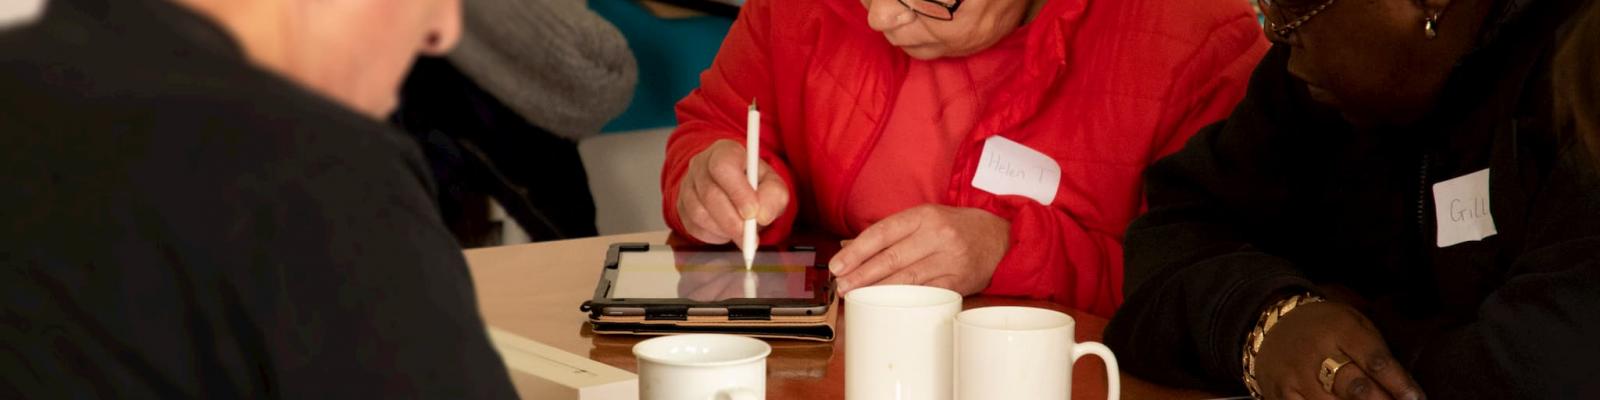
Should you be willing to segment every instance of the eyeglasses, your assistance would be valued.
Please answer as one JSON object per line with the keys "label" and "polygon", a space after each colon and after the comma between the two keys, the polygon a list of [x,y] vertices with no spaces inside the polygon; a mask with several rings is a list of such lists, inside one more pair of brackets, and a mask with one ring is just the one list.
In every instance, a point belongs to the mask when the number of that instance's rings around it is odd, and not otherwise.
{"label": "eyeglasses", "polygon": [[[1267,23],[1267,28],[1280,37],[1286,37],[1299,28],[1307,21],[1321,12],[1333,4],[1337,0],[1328,0],[1312,9],[1304,15],[1298,17],[1285,24],[1280,24],[1273,22]],[[1259,4],[1265,10],[1276,10],[1277,8],[1273,0],[1260,0]]]}
{"label": "eyeglasses", "polygon": [[934,0],[900,0],[898,1],[917,14],[940,21],[949,21],[953,20],[953,14],[965,0],[952,0],[949,4]]}

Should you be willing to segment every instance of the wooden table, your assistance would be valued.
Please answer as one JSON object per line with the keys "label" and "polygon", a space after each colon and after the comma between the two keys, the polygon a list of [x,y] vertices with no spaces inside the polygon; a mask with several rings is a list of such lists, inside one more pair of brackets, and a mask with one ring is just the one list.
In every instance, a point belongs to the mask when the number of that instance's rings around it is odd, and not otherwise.
{"label": "wooden table", "polygon": [[[630,371],[638,371],[630,348],[643,337],[596,335],[589,330],[585,313],[578,310],[579,305],[592,296],[608,246],[617,242],[665,243],[667,232],[651,232],[471,250],[466,252],[482,313],[489,325],[573,353]],[[844,319],[839,319],[839,337],[833,344],[785,340],[770,340],[774,350],[768,361],[768,398],[775,400],[800,399],[844,399]],[[964,308],[1000,305],[1016,305],[1049,308],[1067,313],[1077,320],[1077,340],[1099,340],[1107,320],[1049,302],[981,296],[965,299]],[[1088,358],[1076,364],[1073,373],[1073,399],[1105,399],[1105,377],[1103,363],[1097,358]],[[1199,392],[1172,390],[1123,375],[1123,397],[1131,399],[1197,399],[1215,397]],[[527,392],[531,378],[513,370],[512,378],[523,398],[541,398],[540,394]]]}

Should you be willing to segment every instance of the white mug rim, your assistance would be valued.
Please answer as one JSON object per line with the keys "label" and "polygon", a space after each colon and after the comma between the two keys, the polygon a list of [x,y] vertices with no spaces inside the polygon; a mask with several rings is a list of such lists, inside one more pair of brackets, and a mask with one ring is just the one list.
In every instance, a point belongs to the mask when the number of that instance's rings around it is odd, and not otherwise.
{"label": "white mug rim", "polygon": [[[771,346],[764,341],[744,336],[723,334],[682,334],[676,335],[661,336],[641,341],[633,346],[633,354],[641,360],[663,365],[693,367],[715,367],[739,365],[755,362],[767,358],[771,352]],[[760,346],[759,353],[735,359],[706,362],[698,362],[677,360],[664,358],[654,354],[650,354],[640,349],[648,345],[661,346],[661,343],[666,343],[683,341],[706,340],[706,338],[717,342],[741,342],[745,345],[755,344]]]}
{"label": "white mug rim", "polygon": [[[846,304],[857,304],[875,307],[908,309],[934,307],[963,302],[963,298],[959,293],[946,289],[937,287],[916,285],[879,285],[859,288],[852,290],[845,295]],[[882,301],[878,296],[886,296],[892,293],[909,293],[918,296],[920,301],[915,304],[896,303],[891,301]]]}
{"label": "white mug rim", "polygon": [[[991,306],[970,309],[958,313],[955,318],[955,322],[959,326],[995,331],[1012,332],[1022,332],[1049,331],[1063,329],[1073,329],[1075,325],[1075,319],[1068,315],[1059,311],[1044,308],[1015,306]],[[1047,322],[1045,326],[1021,328],[1005,327],[982,323],[972,320],[983,317],[987,317],[991,314],[1005,312],[1020,312],[1030,313],[1047,318],[1055,318],[1057,321]]]}

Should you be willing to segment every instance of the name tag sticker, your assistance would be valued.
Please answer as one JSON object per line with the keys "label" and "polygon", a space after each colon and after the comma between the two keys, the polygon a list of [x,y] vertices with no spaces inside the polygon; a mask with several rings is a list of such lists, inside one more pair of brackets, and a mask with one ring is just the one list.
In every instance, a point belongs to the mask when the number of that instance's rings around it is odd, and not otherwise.
{"label": "name tag sticker", "polygon": [[992,136],[986,140],[971,185],[976,188],[997,195],[1019,195],[1033,199],[1044,205],[1050,205],[1055,198],[1060,183],[1061,171],[1059,164],[1051,157],[1024,145],[1000,136]]}
{"label": "name tag sticker", "polygon": [[1489,190],[1490,180],[1490,169],[1484,169],[1479,171],[1434,184],[1433,189],[1437,223],[1437,246],[1441,248],[1469,241],[1477,241],[1497,234],[1491,211]]}

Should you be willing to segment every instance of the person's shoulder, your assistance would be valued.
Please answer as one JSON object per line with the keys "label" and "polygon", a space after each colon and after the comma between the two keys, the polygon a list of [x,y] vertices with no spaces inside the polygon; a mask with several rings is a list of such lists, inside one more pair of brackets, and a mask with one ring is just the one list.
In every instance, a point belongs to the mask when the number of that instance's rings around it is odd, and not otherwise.
{"label": "person's shoulder", "polygon": [[190,158],[228,173],[257,177],[290,188],[328,180],[334,186],[366,180],[413,183],[422,188],[423,159],[415,142],[403,133],[285,81],[240,80],[243,84],[224,90],[182,90],[163,96],[164,105],[149,113],[152,136],[167,148],[179,149],[176,155]]}
{"label": "person's shoulder", "polygon": [[1250,44],[1263,40],[1257,16],[1247,0],[1204,0],[1182,1],[1147,0],[1054,0],[1059,1],[1088,1],[1085,28],[1101,35],[1133,40],[1160,42],[1172,50],[1191,50],[1205,46],[1223,45],[1228,42]]}
{"label": "person's shoulder", "polygon": [[1244,0],[1205,0],[1183,1],[1133,0],[1050,0],[1087,2],[1069,50],[1074,58],[1091,59],[1104,70],[1141,70],[1140,81],[1165,87],[1185,76],[1204,76],[1219,73],[1244,59],[1252,63],[1264,53],[1268,45],[1250,5]]}
{"label": "person's shoulder", "polygon": [[133,179],[140,176],[226,185],[244,178],[290,186],[309,178],[324,179],[345,175],[329,172],[349,172],[357,175],[397,177],[406,185],[418,180],[423,163],[415,143],[402,134],[283,77],[249,64],[234,48],[185,42],[145,26],[124,34],[67,12],[49,14],[33,26],[0,34],[0,51],[8,57],[0,63],[0,114],[0,137],[13,144],[0,152],[41,165],[93,173],[106,179]]}
{"label": "person's shoulder", "polygon": [[31,45],[3,47],[21,50],[12,63],[0,63],[0,109],[9,116],[0,122],[0,137],[14,144],[3,152],[42,165],[84,172],[107,179],[135,180],[149,179],[194,182],[196,191],[210,183],[225,185],[231,180],[246,179],[262,184],[291,185],[302,179],[332,177],[330,169],[351,171],[362,175],[403,174],[414,175],[421,158],[415,144],[400,133],[277,76],[247,65],[243,61],[195,54],[183,59],[148,53],[143,63],[116,63],[115,57],[94,52],[115,45],[97,37],[97,44],[76,52]]}
{"label": "person's shoulder", "polygon": [[842,26],[852,26],[859,25],[862,29],[866,29],[866,11],[859,0],[814,0],[800,1],[778,0],[749,0],[743,7],[740,14],[749,13],[759,14],[761,19],[775,31],[794,34],[804,32],[814,33],[820,29],[836,29]]}
{"label": "person's shoulder", "polygon": [[[835,0],[789,1],[785,0],[750,0],[743,3],[741,13],[752,11],[760,12],[777,16],[799,17],[803,19],[807,17],[814,17],[835,11],[842,1]],[[857,7],[861,7],[858,0],[845,0],[855,3]]]}
{"label": "person's shoulder", "polygon": [[1198,0],[1177,2],[1158,0],[1091,0],[1090,9],[1130,19],[1124,22],[1138,22],[1128,28],[1174,33],[1192,33],[1210,30],[1217,26],[1237,23],[1241,21],[1257,22],[1257,16],[1247,0]]}

